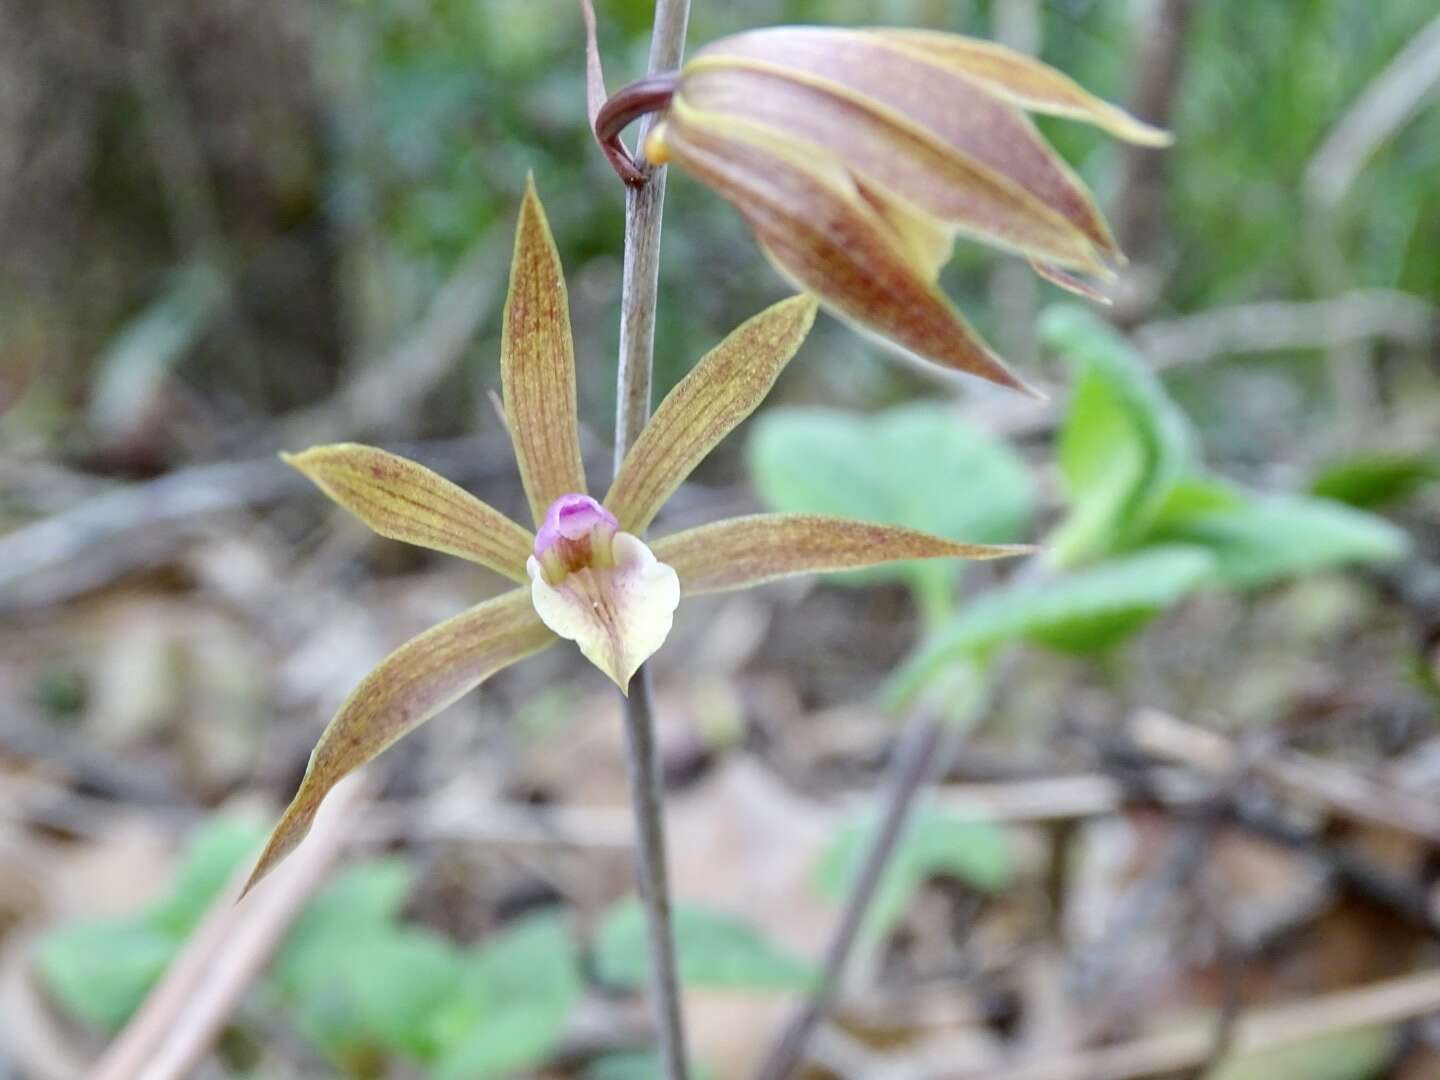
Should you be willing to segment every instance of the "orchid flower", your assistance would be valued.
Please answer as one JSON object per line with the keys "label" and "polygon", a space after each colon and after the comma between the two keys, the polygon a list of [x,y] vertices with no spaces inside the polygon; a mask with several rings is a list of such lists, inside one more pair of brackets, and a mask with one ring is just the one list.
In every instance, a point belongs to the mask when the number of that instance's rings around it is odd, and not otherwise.
{"label": "orchid flower", "polygon": [[995,558],[1029,551],[1029,547],[961,544],[910,529],[811,514],[762,514],[733,518],[675,533],[647,545],[640,537],[667,499],[716,445],[758,406],[811,328],[817,305],[808,295],[781,301],[740,326],[714,348],[666,398],[633,446],[603,500],[589,495],[579,445],[574,362],[566,286],[546,217],[532,184],[527,187],[520,215],[502,331],[501,362],[504,412],[535,527],[527,529],[429,469],[384,450],[352,443],[316,447],[284,459],[380,535],[468,559],[509,578],[520,586],[441,623],[398,648],[362,681],[321,735],[297,793],[272,834],[246,889],[255,884],[304,838],[323,798],[337,782],[501,669],[564,638],[626,692],[637,667],[664,644],[681,597],[747,587],[791,574],[847,569],[916,558]]}
{"label": "orchid flower", "polygon": [[605,99],[588,0],[582,0],[589,33],[589,90],[595,135],[622,179],[643,184],[645,175],[618,138],[626,123],[649,111],[660,114],[643,145],[650,164],[675,163],[735,206],[778,271],[843,318],[921,358],[1010,387],[1027,390],[938,289],[938,278],[958,236],[1019,254],[1050,281],[1095,299],[1100,295],[1075,273],[1108,280],[1124,259],[1086,187],[1037,132],[1026,111],[1086,121],[1125,141],[1151,146],[1167,145],[1171,137],[1086,92],[1065,75],[1021,53],[989,42],[927,30],[781,27],[744,32],[703,46],[680,72],[644,79]]}

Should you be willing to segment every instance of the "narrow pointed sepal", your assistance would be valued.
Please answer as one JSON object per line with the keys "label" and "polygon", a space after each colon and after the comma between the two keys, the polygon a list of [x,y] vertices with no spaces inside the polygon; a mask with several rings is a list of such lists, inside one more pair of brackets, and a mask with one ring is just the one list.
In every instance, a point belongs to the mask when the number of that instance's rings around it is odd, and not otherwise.
{"label": "narrow pointed sepal", "polygon": [[678,533],[655,541],[655,555],[675,568],[685,596],[743,588],[797,574],[856,569],[897,561],[935,558],[992,559],[1032,553],[1036,549],[1026,545],[988,545],[959,543],[916,530],[823,515],[803,514],[763,514],[725,520]]}
{"label": "narrow pointed sepal", "polygon": [[359,684],[330,723],[312,752],[302,785],[274,830],[245,887],[247,892],[304,839],[326,794],[345,777],[501,669],[555,642],[555,637],[538,619],[526,590],[517,589],[479,605],[423,633],[393,652]]}
{"label": "narrow pointed sepal", "polygon": [[516,235],[509,290],[504,311],[501,348],[503,404],[522,479],[536,526],[552,502],[564,493],[586,491],[578,434],[575,365],[566,287],[557,250],[542,206],[532,181],[528,179]]}
{"label": "narrow pointed sepal", "polygon": [[715,446],[761,403],[810,330],[817,310],[813,296],[803,295],[781,301],[743,323],[710,351],[664,400],[627,456],[603,503],[617,517],[620,529],[642,534],[666,500]]}
{"label": "narrow pointed sepal", "polygon": [[531,596],[535,611],[551,631],[576,643],[585,656],[625,693],[637,668],[660,648],[669,634],[680,598],[680,585],[675,569],[657,560],[652,550],[631,533],[614,533],[607,557],[596,558],[591,565],[549,576],[559,578],[553,585],[540,559],[530,558]]}
{"label": "narrow pointed sepal", "polygon": [[424,466],[378,448],[358,444],[344,443],[313,447],[299,454],[282,454],[282,459],[312,480],[330,498],[354,514],[379,535],[450,554],[484,565],[518,582],[526,582],[525,565],[531,546],[530,533],[500,512]]}

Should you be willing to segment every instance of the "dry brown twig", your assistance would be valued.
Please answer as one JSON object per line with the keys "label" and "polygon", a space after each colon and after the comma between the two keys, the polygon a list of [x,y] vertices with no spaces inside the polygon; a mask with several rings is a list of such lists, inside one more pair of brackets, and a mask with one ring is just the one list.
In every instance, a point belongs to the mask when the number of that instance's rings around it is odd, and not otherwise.
{"label": "dry brown twig", "polygon": [[247,989],[261,973],[289,927],[327,877],[347,839],[354,817],[368,800],[370,791],[363,777],[346,780],[333,791],[304,844],[245,903],[235,903],[244,875],[236,877],[215,903],[160,982],[91,1072],[89,1080],[180,1080],[193,1074]]}

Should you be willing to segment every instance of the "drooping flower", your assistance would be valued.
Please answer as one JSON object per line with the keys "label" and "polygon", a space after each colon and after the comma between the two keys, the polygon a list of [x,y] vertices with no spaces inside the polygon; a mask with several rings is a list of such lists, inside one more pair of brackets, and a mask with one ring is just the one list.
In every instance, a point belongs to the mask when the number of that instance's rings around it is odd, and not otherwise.
{"label": "drooping flower", "polygon": [[[636,183],[645,176],[619,142],[619,132],[635,115],[661,109],[643,148],[651,164],[674,162],[736,207],[779,272],[843,318],[939,365],[1026,390],[940,291],[937,280],[958,236],[1020,254],[1049,280],[1093,298],[1098,294],[1078,274],[1109,280],[1123,257],[1085,186],[1037,132],[1026,111],[1084,120],[1126,141],[1154,146],[1168,144],[1169,136],[1090,94],[1056,70],[1003,46],[951,34],[920,30],[783,27],[744,32],[706,45],[669,81],[652,77],[592,108],[597,136],[621,175]],[[601,94],[597,55],[591,42],[591,94]]]}
{"label": "drooping flower", "polygon": [[501,669],[564,638],[575,642],[589,660],[625,691],[637,667],[662,646],[681,597],[740,588],[792,574],[855,568],[915,558],[995,558],[1031,550],[1022,546],[967,545],[909,529],[809,514],[761,514],[724,520],[662,537],[649,546],[640,538],[663,504],[713,448],[759,405],[810,329],[817,305],[804,294],[781,302],[744,323],[707,354],[663,402],[632,448],[603,500],[589,496],[579,446],[574,360],[566,290],[555,245],[534,187],[527,186],[518,227],[502,333],[501,361],[504,410],[534,526],[533,532],[423,466],[378,448],[354,444],[321,445],[284,459],[381,535],[468,559],[508,577],[521,586],[437,625],[398,648],[361,682],[320,736],[300,788],[275,829],[250,879],[250,888],[303,839],[325,794],[340,780]]}

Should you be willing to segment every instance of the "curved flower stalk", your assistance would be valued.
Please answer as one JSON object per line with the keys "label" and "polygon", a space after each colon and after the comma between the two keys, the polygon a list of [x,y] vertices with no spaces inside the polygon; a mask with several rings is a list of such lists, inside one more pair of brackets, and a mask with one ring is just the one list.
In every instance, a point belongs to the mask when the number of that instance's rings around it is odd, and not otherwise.
{"label": "curved flower stalk", "polygon": [[[641,112],[662,111],[643,148],[650,164],[674,162],[734,204],[779,272],[840,316],[928,361],[1027,391],[938,288],[938,276],[959,237],[1020,254],[1050,281],[1095,299],[1099,294],[1077,274],[1108,280],[1124,259],[1086,187],[1037,132],[1026,111],[1083,120],[1129,142],[1165,146],[1169,136],[1090,94],[1060,72],[1012,50],[984,41],[923,30],[784,27],[740,33],[705,46],[663,87],[653,77],[622,90],[601,107],[592,106],[597,137],[623,179],[643,183],[644,173],[618,140],[621,128]],[[603,94],[592,42],[590,92]]]}
{"label": "curved flower stalk", "polygon": [[758,406],[809,331],[817,306],[809,295],[784,300],[741,325],[712,350],[666,398],[641,434],[602,501],[589,495],[579,447],[573,350],[565,282],[543,209],[531,184],[522,204],[503,324],[501,361],[504,409],[534,525],[532,532],[420,464],[370,446],[342,444],[315,447],[285,459],[379,534],[474,561],[512,579],[521,586],[449,619],[398,648],[361,682],[322,734],[295,797],[280,820],[246,887],[253,886],[304,838],[322,799],[339,780],[501,669],[565,637],[625,692],[637,667],[663,644],[682,596],[742,588],[791,574],[854,568],[914,558],[995,558],[1029,551],[1024,547],[961,544],[917,531],[819,515],[763,514],[726,520],[669,535],[648,546],[640,537],[666,501],[708,453]]}

